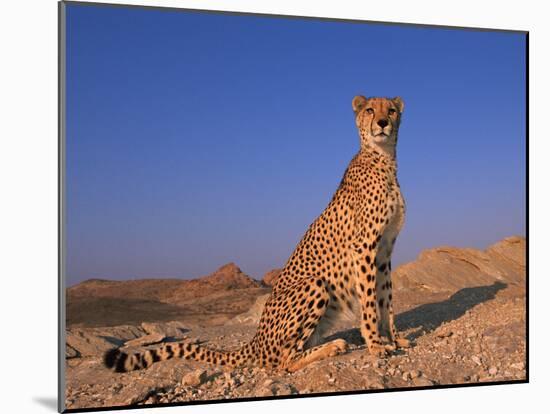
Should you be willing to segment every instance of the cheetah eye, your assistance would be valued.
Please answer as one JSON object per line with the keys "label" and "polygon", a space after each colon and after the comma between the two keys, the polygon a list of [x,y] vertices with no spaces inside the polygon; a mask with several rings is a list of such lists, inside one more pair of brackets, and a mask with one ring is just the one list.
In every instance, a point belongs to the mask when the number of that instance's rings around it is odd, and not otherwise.
{"label": "cheetah eye", "polygon": [[389,109],[389,114],[392,115],[396,113],[396,110],[392,108]]}
{"label": "cheetah eye", "polygon": [[375,113],[374,112],[373,108],[368,108],[366,109],[367,113],[371,114]]}

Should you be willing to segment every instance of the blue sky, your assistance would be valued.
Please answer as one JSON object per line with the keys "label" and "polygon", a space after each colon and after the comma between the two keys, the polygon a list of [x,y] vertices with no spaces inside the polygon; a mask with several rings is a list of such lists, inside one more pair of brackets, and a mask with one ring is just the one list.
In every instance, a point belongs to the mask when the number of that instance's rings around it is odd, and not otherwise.
{"label": "blue sky", "polygon": [[251,16],[68,4],[67,15],[67,272],[69,285],[90,278],[123,279],[165,277],[192,278],[207,274],[231,260],[252,276],[259,278],[268,270],[282,266],[309,225],[326,207],[359,143],[350,104],[354,95],[401,96],[406,104],[398,144],[398,175],[407,205],[406,223],[394,251],[394,264],[413,260],[421,250],[443,244],[483,248],[505,236],[525,234],[526,163],[525,108],[525,38],[524,34]]}

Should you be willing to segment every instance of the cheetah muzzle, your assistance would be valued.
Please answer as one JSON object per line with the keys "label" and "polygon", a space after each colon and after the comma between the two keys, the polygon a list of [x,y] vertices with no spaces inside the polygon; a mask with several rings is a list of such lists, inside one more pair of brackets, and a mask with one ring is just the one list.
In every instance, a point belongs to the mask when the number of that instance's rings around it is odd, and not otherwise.
{"label": "cheetah muzzle", "polygon": [[360,331],[370,353],[380,356],[398,347],[410,346],[408,340],[398,337],[395,326],[392,302],[391,257],[395,242],[404,222],[405,206],[397,178],[396,149],[398,131],[404,104],[400,98],[367,98],[358,95],[351,101],[360,138],[360,149],[350,162],[338,188],[325,210],[310,226],[285,265],[265,305],[256,333],[249,343],[234,351],[217,350],[192,343],[171,343],[159,348],[131,354],[115,348],[104,355],[104,365],[118,372],[125,372],[149,367],[153,363],[173,358],[187,358],[214,364],[232,366],[252,364],[274,369],[298,370],[315,361],[346,352],[347,344],[342,338],[319,344],[319,340],[328,326],[344,314],[354,313],[360,319]]}

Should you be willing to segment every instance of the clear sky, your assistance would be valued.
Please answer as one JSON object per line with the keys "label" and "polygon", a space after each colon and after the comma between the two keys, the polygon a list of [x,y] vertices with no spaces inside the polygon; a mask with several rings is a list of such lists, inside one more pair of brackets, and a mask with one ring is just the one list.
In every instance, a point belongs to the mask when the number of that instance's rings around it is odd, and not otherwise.
{"label": "clear sky", "polygon": [[526,167],[525,104],[525,38],[524,34],[249,16],[69,4],[67,14],[67,272],[69,285],[90,278],[124,279],[166,277],[189,278],[201,276],[232,260],[253,277],[261,278],[266,271],[283,265],[309,225],[325,209],[359,143],[350,103],[355,95],[403,97],[405,105],[398,146],[398,175],[407,205],[406,223],[394,251],[394,264],[413,260],[421,250],[445,244],[483,248],[505,236],[525,234]]}

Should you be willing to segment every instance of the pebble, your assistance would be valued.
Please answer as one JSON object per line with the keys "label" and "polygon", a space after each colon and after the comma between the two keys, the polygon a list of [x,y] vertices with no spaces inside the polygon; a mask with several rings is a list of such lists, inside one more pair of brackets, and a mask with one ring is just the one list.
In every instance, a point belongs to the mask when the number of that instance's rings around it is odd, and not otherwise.
{"label": "pebble", "polygon": [[481,360],[477,355],[476,357],[475,355],[471,357],[471,360],[478,365],[481,365]]}
{"label": "pebble", "polygon": [[430,380],[424,377],[418,377],[413,379],[413,384],[416,386],[429,386],[433,385],[433,382]]}
{"label": "pebble", "polygon": [[490,375],[494,375],[493,376],[497,374],[498,370],[497,368],[493,366],[494,367],[490,367],[488,371]]}
{"label": "pebble", "polygon": [[369,388],[374,389],[382,389],[384,388],[384,384],[379,380],[374,380],[373,382],[369,384]]}
{"label": "pebble", "polygon": [[205,370],[197,370],[192,372],[185,375],[182,379],[181,383],[185,386],[190,386],[195,387],[200,385],[207,381],[207,374]]}
{"label": "pebble", "polygon": [[410,377],[413,379],[415,379],[421,376],[422,375],[420,371],[416,370],[412,370],[410,373]]}
{"label": "pebble", "polygon": [[510,368],[518,370],[523,370],[525,369],[525,365],[524,362],[518,362],[520,363],[515,363],[510,365]]}

